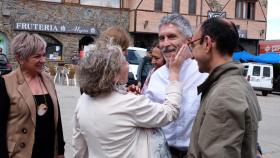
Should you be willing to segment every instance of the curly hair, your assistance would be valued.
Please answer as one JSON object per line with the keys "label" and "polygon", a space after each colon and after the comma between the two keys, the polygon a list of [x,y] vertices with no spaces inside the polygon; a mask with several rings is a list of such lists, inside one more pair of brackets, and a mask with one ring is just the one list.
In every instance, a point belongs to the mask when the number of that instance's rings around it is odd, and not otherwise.
{"label": "curly hair", "polygon": [[116,83],[115,79],[121,69],[122,63],[125,59],[122,53],[122,50],[120,46],[112,44],[112,40],[108,41],[100,40],[96,42],[95,48],[91,50],[92,52],[82,61],[78,70],[78,80],[81,88],[84,92],[92,97],[112,92]]}

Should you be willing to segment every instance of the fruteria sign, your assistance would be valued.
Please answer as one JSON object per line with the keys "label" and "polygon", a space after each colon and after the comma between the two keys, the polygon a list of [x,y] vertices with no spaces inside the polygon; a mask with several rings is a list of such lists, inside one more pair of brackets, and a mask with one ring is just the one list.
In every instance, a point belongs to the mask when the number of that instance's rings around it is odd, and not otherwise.
{"label": "fruteria sign", "polygon": [[48,24],[38,23],[20,22],[15,22],[14,25],[14,30],[34,31],[53,32],[62,33],[66,33],[85,34],[91,34],[96,35],[97,33],[96,29],[92,27],[81,26],[77,25],[72,25],[64,24],[60,25],[56,24]]}

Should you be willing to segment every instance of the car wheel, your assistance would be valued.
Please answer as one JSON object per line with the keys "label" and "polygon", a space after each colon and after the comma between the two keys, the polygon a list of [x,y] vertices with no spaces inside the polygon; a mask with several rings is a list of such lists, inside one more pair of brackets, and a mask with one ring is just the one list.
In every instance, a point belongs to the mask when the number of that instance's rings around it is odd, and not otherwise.
{"label": "car wheel", "polygon": [[267,91],[262,91],[262,95],[265,96],[267,96],[269,92]]}

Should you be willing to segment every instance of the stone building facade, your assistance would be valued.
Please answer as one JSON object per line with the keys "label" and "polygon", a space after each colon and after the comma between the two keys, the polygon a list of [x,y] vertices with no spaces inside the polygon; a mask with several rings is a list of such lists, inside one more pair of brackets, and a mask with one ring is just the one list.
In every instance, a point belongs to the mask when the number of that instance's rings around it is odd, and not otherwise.
{"label": "stone building facade", "polygon": [[129,18],[130,17],[129,31],[133,35],[135,40],[134,44],[137,46],[148,45],[153,40],[157,38],[158,26],[161,18],[166,15],[173,13],[179,13],[186,17],[189,20],[193,30],[197,29],[203,21],[212,16],[221,16],[235,23],[238,28],[242,47],[253,54],[256,54],[258,50],[258,41],[266,39],[267,7],[267,0],[124,0],[123,5],[124,8],[130,8]]}
{"label": "stone building facade", "polygon": [[47,42],[47,57],[50,61],[69,62],[74,52],[78,52],[83,49],[83,46],[93,42],[92,41],[99,35],[99,33],[111,26],[119,25],[128,31],[129,25],[129,14],[128,9],[110,8],[93,6],[81,5],[73,1],[74,3],[68,0],[64,0],[60,3],[40,1],[14,0],[0,0],[0,47],[2,47],[5,53],[11,58],[11,54],[9,52],[9,45],[13,37],[22,31],[35,32],[41,35]]}
{"label": "stone building facade", "polygon": [[212,16],[222,16],[234,22],[237,26],[239,30],[241,47],[256,55],[258,51],[258,44],[259,40],[264,40],[266,36],[267,10],[267,0],[93,0],[0,0],[0,47],[4,49],[4,53],[9,54],[8,48],[11,40],[15,35],[22,31],[29,31],[39,33],[48,42],[47,57],[60,61],[69,61],[74,51],[78,52],[83,49],[83,46],[91,43],[98,34],[110,26],[118,25],[129,31],[132,36],[134,46],[148,48],[153,41],[157,39],[158,25],[163,16],[173,13],[179,13],[186,17],[191,23],[193,30],[197,29],[203,21]]}

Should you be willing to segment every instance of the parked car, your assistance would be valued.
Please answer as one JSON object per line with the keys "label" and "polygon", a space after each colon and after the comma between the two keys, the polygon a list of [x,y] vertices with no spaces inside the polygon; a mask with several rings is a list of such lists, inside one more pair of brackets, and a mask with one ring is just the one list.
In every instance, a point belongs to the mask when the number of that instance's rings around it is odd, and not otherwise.
{"label": "parked car", "polygon": [[0,75],[4,75],[12,71],[12,66],[9,62],[8,59],[5,54],[0,54]]}
{"label": "parked car", "polygon": [[244,69],[243,74],[254,90],[261,91],[263,96],[267,96],[273,89],[273,67],[271,64],[253,63],[243,63],[244,67]]}
{"label": "parked car", "polygon": [[135,47],[129,47],[128,50],[128,54],[126,56],[126,60],[128,61],[129,65],[128,83],[128,85],[135,84],[137,83],[137,72],[138,66],[140,63],[143,57],[145,56],[147,49],[143,48]]}

